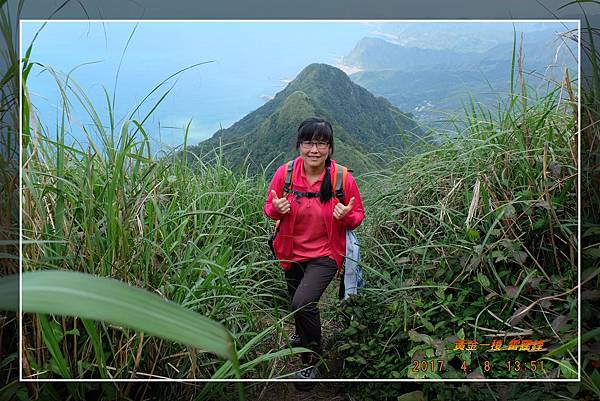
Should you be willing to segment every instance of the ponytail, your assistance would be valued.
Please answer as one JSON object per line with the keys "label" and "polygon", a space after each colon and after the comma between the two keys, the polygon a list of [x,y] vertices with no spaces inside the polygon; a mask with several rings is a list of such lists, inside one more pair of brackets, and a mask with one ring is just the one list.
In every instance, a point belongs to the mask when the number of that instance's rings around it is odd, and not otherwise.
{"label": "ponytail", "polygon": [[319,195],[319,197],[322,204],[330,200],[333,196],[333,191],[331,179],[331,156],[328,156],[325,163],[325,171],[326,169],[325,175],[321,184]]}

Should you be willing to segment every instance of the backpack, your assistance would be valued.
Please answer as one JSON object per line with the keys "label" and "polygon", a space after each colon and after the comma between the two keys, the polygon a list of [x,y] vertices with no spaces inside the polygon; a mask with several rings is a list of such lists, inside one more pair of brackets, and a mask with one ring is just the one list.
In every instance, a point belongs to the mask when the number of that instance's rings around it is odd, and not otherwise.
{"label": "backpack", "polygon": [[[346,253],[343,264],[338,295],[340,299],[346,299],[351,295],[356,295],[360,289],[364,286],[360,264],[360,248],[358,240],[353,230],[346,230]],[[336,168],[330,175],[332,182],[332,188],[334,188],[334,195],[340,202],[344,203],[344,188],[346,183],[348,168],[336,163]],[[286,163],[283,193],[284,197],[291,193],[305,197],[318,197],[318,193],[294,191],[292,187],[292,180],[294,159]],[[273,243],[279,230],[280,220],[277,220],[273,232],[270,236],[268,242],[270,249],[276,259]]]}

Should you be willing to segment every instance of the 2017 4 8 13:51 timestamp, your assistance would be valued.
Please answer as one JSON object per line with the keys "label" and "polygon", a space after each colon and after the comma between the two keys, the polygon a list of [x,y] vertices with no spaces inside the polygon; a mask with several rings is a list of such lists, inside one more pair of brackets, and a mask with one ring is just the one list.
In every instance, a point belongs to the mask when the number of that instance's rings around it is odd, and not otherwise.
{"label": "2017 4 8 13:51 timestamp", "polygon": [[[493,364],[488,360],[484,360],[483,364],[480,365],[484,373],[501,370],[508,372],[517,372],[527,370],[533,372],[539,371],[545,373],[544,364],[544,360],[532,360],[527,362],[518,360],[507,360],[503,362],[496,362]],[[446,371],[443,360],[412,360],[412,372],[441,372]],[[463,360],[460,368],[466,375],[473,371],[469,366],[466,361]]]}

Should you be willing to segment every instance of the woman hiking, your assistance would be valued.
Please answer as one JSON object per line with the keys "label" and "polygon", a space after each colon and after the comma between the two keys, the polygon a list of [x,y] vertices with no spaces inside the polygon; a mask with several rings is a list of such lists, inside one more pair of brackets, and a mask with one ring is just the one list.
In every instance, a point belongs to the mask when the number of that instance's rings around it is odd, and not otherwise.
{"label": "woman hiking", "polygon": [[[296,145],[299,155],[295,160],[279,167],[271,181],[264,207],[265,215],[274,220],[279,220],[277,234],[273,243],[273,250],[284,271],[292,309],[295,318],[296,334],[290,337],[290,345],[307,347],[317,354],[321,355],[321,322],[317,303],[336,273],[341,270],[346,250],[346,230],[352,230],[360,225],[364,217],[364,209],[356,182],[350,173],[345,174],[342,202],[336,195],[332,181],[337,178],[338,165],[331,158],[334,149],[333,130],[331,124],[324,119],[310,118],[301,123],[298,129]],[[302,354],[303,369],[296,375],[297,379],[313,379],[319,377],[315,364],[320,359],[311,353]]]}

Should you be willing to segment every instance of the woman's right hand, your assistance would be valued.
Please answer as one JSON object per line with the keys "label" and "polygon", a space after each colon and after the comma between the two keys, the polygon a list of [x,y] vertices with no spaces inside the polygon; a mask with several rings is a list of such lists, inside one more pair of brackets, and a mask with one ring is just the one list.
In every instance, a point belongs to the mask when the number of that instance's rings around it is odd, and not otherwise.
{"label": "woman's right hand", "polygon": [[289,213],[291,208],[290,204],[286,198],[278,198],[277,194],[275,190],[271,190],[272,200],[272,204],[275,209],[278,213],[284,214]]}

